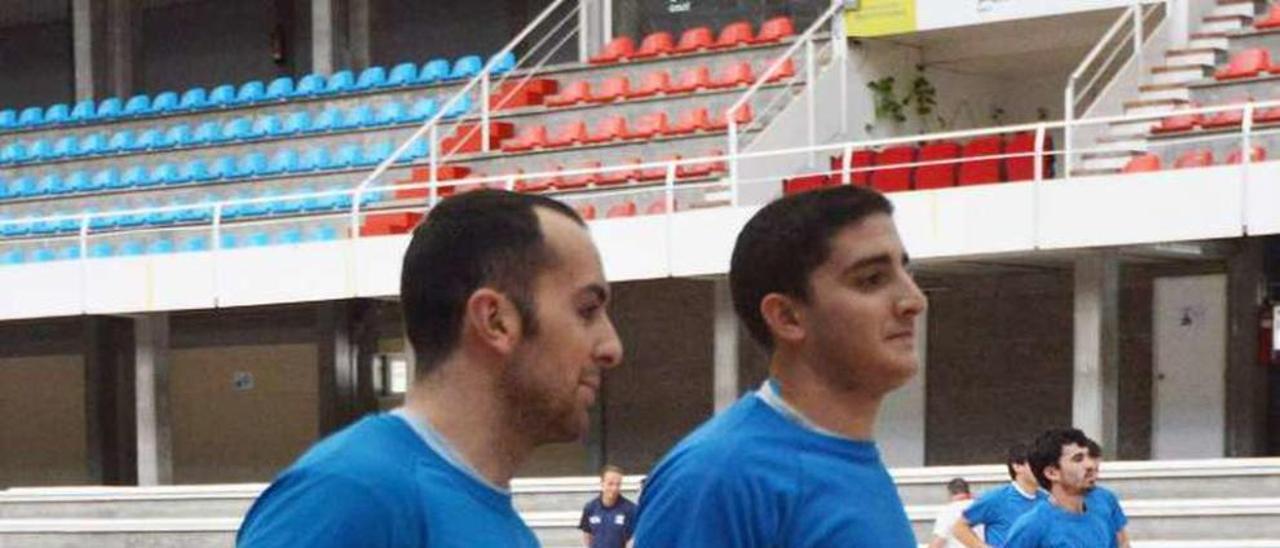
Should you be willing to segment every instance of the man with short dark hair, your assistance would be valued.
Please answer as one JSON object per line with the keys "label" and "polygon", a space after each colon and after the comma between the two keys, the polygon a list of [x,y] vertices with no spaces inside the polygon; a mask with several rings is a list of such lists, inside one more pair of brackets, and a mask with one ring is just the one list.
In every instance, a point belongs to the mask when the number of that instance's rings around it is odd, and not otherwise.
{"label": "man with short dark hair", "polygon": [[580,218],[567,206],[543,197],[485,190],[447,198],[415,230],[402,264],[401,297],[406,333],[415,355],[415,378],[402,409],[364,418],[317,444],[275,480],[250,509],[236,540],[243,547],[538,546],[538,541],[513,508],[509,481],[538,445],[575,440],[584,435],[603,371],[621,362],[621,345],[606,310],[609,293],[597,252]]}
{"label": "man with short dark hair", "polygon": [[623,473],[621,468],[607,464],[601,471],[601,494],[585,505],[578,528],[584,533],[584,544],[589,548],[622,548],[629,546],[634,527],[635,504],[621,495],[621,488]]}
{"label": "man with short dark hair", "polygon": [[[963,512],[953,528],[953,535],[965,546],[971,548],[982,548],[988,546],[1001,546],[1014,522],[1046,496],[1039,491],[1035,477],[1030,468],[1028,456],[1028,447],[1023,444],[1013,444],[1007,451],[1006,466],[1011,479],[1010,483],[985,493]],[[979,525],[984,527],[985,542],[972,528]]]}
{"label": "man with short dark hair", "polygon": [[915,538],[900,499],[873,440],[873,426],[884,396],[913,377],[919,365],[915,345],[915,321],[927,304],[907,267],[909,261],[892,219],[892,206],[880,193],[864,188],[845,186],[784,197],[763,207],[744,226],[733,250],[729,279],[735,310],[753,338],[770,353],[769,380],[681,441],[653,470],[640,501],[636,541],[638,547],[767,547],[772,546],[915,547]]}
{"label": "man with short dark hair", "polygon": [[[1094,488],[1088,491],[1085,502],[1088,511],[1099,514],[1111,527],[1113,536],[1110,548],[1130,548],[1130,544],[1126,530],[1128,519],[1120,504],[1116,494],[1104,486],[1095,484]],[[1099,475],[1102,459],[1102,450],[1100,445],[1090,438],[1088,448],[1090,456],[1098,461]]]}
{"label": "man with short dark hair", "polygon": [[[949,503],[937,514],[933,531],[933,540],[929,543],[929,548],[963,548],[963,544],[956,540],[953,531],[954,525],[960,518],[961,513],[972,504],[973,499],[968,482],[963,477],[956,477],[948,482],[947,489],[950,499]],[[977,526],[975,533],[981,536],[981,526]]]}
{"label": "man with short dark hair", "polygon": [[1039,503],[1014,524],[1005,543],[1005,548],[1096,548],[1110,546],[1116,538],[1111,525],[1100,513],[1088,511],[1086,500],[1087,493],[1095,487],[1097,475],[1097,460],[1089,451],[1091,440],[1078,429],[1050,429],[1037,438],[1029,455],[1030,465],[1039,485],[1049,493],[1047,500]]}

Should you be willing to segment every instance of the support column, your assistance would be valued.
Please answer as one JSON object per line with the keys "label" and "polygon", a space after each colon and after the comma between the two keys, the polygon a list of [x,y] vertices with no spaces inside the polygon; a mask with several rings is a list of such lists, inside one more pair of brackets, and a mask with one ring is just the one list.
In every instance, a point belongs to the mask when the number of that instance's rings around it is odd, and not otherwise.
{"label": "support column", "polygon": [[329,75],[335,70],[337,49],[335,33],[336,29],[334,12],[337,7],[338,0],[311,0],[311,30],[312,72],[323,75]]}
{"label": "support column", "polygon": [[141,37],[141,26],[132,0],[72,0],[71,15],[73,30],[73,50],[75,74],[75,96],[77,101],[115,96],[125,98],[136,90],[136,75],[134,69],[134,60],[140,55]]}
{"label": "support column", "polygon": [[141,37],[141,22],[132,0],[106,0],[106,56],[108,68],[107,77],[107,95],[126,98],[132,95],[137,88],[133,61],[139,56]]}
{"label": "support column", "polygon": [[1119,282],[1119,263],[1116,258],[1103,254],[1084,256],[1076,260],[1074,276],[1074,335],[1072,417],[1073,424],[1102,445],[1107,458],[1114,458],[1117,452],[1119,364],[1118,330],[1119,326],[1118,300]]}
{"label": "support column", "polygon": [[347,0],[348,23],[347,34],[347,48],[350,67],[356,70],[364,69],[371,65],[371,40],[372,16],[369,0]]}
{"label": "support column", "polygon": [[83,345],[85,388],[86,444],[90,477],[94,483],[104,485],[137,485],[137,448],[136,439],[133,335],[128,320],[98,316],[87,316],[84,320]]}
{"label": "support column", "polygon": [[579,61],[584,63],[588,61],[591,55],[601,50],[611,34],[611,30],[605,28],[607,18],[611,18],[611,13],[606,13],[605,0],[598,0],[594,1],[584,0],[578,3],[578,20],[579,30],[578,34],[579,54]]}
{"label": "support column", "polygon": [[713,328],[714,338],[713,363],[714,411],[718,413],[732,405],[739,396],[738,380],[739,376],[739,333],[737,319],[733,306],[729,282],[726,276],[720,276],[713,282],[714,300],[714,309]]}
{"label": "support column", "polygon": [[926,398],[928,351],[928,319],[927,310],[916,317],[914,339],[919,365],[916,375],[905,384],[886,396],[881,406],[875,429],[875,436],[885,463],[893,467],[917,467],[925,465],[926,416],[927,408]]}
{"label": "support column", "polygon": [[172,463],[171,418],[169,402],[169,329],[168,314],[157,313],[137,317],[134,322],[137,450],[138,484],[144,486],[172,484],[173,476]]}
{"label": "support column", "polygon": [[71,17],[72,21],[75,95],[76,101],[90,100],[95,98],[106,90],[106,65],[103,17],[103,3],[99,0],[73,0],[71,6]]}
{"label": "support column", "polygon": [[343,427],[366,413],[377,409],[377,400],[372,381],[373,370],[372,363],[378,339],[376,308],[372,302],[358,300],[321,303],[318,307],[318,362],[320,434],[325,435]]}
{"label": "support column", "polygon": [[1227,363],[1225,386],[1226,399],[1225,420],[1225,457],[1254,457],[1267,455],[1267,405],[1269,389],[1267,368],[1259,364],[1258,333],[1262,308],[1266,295],[1266,281],[1264,265],[1264,245],[1260,238],[1244,239],[1239,251],[1228,260],[1227,303],[1228,322]]}

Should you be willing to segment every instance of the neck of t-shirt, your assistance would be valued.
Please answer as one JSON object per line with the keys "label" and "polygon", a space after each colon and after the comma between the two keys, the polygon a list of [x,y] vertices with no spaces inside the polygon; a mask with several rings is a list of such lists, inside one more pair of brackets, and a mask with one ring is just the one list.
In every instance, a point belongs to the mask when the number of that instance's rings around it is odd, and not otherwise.
{"label": "neck of t-shirt", "polygon": [[465,475],[473,479],[482,485],[504,496],[510,496],[510,491],[504,487],[496,485],[481,474],[458,452],[448,440],[432,427],[428,421],[413,415],[406,408],[402,407],[394,410],[390,413],[406,422],[428,447],[447,463]]}
{"label": "neck of t-shirt", "polygon": [[1033,490],[1033,491],[1029,493],[1025,491],[1021,485],[1016,480],[1011,482],[1012,486],[1018,493],[1025,498],[1033,500],[1037,498],[1038,491]]}
{"label": "neck of t-shirt", "polygon": [[870,443],[870,440],[857,439],[849,437],[818,425],[793,406],[782,397],[777,379],[771,377],[765,381],[757,391],[756,394],[762,401],[789,420],[812,432],[831,437],[852,442],[863,443]]}

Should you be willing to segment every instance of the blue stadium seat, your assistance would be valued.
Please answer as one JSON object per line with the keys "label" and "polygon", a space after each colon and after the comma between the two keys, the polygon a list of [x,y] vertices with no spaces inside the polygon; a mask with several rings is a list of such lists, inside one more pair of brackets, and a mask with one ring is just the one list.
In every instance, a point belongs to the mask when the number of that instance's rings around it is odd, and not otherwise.
{"label": "blue stadium seat", "polygon": [[146,214],[146,219],[145,224],[152,226],[163,226],[173,224],[177,219],[177,210],[160,209]]}
{"label": "blue stadium seat", "polygon": [[112,135],[107,147],[110,152],[121,153],[129,151],[134,147],[136,139],[134,132],[131,130],[121,130]]}
{"label": "blue stadium seat", "polygon": [[[308,211],[328,211],[338,208],[343,201],[344,195],[342,194],[333,193],[304,199],[304,209]],[[338,189],[329,189],[324,192],[329,192]]]}
{"label": "blue stadium seat", "polygon": [[274,79],[267,87],[264,97],[267,100],[285,100],[291,97],[294,93],[294,82],[291,77],[285,76]]}
{"label": "blue stadium seat", "polygon": [[81,254],[80,246],[77,244],[62,246],[57,252],[57,260],[75,260],[80,258]]}
{"label": "blue stadium seat", "polygon": [[46,108],[43,116],[45,124],[61,124],[69,121],[70,117],[70,108],[68,105],[59,103]]}
{"label": "blue stadium seat", "polygon": [[261,101],[265,98],[265,86],[263,82],[254,80],[247,82],[241,85],[237,93],[234,104],[249,104]]}
{"label": "blue stadium seat", "polygon": [[151,113],[150,102],[150,97],[147,95],[139,94],[130,98],[124,107],[123,114],[126,116],[137,116]]}
{"label": "blue stadium seat", "polygon": [[28,151],[29,160],[34,161],[41,161],[53,158],[54,145],[49,139],[38,139],[30,144]]}
{"label": "blue stadium seat", "polygon": [[150,179],[153,184],[157,183],[167,185],[178,184],[184,182],[177,167],[173,163],[165,162],[156,165],[151,169]]}
{"label": "blue stadium seat", "polygon": [[269,162],[265,154],[261,152],[251,152],[240,157],[236,167],[236,177],[253,177],[264,173],[267,169]]}
{"label": "blue stadium seat", "polygon": [[70,114],[70,121],[75,122],[86,122],[94,119],[96,112],[96,104],[94,100],[88,99],[76,103]]}
{"label": "blue stadium seat", "polygon": [[442,59],[434,59],[424,64],[419,74],[418,83],[425,84],[429,84],[438,82],[447,79],[450,74],[450,65],[448,60]]}
{"label": "blue stadium seat", "polygon": [[133,240],[128,240],[121,243],[115,255],[123,257],[129,257],[140,256],[145,253],[145,249],[144,245],[141,241]]}
{"label": "blue stadium seat", "polygon": [[191,146],[193,139],[192,130],[188,124],[178,124],[169,128],[165,135],[165,146],[169,148]]}
{"label": "blue stadium seat", "polygon": [[208,105],[208,100],[206,90],[202,88],[192,88],[183,93],[177,110],[187,111],[201,109]]}
{"label": "blue stadium seat", "polygon": [[108,139],[103,133],[94,133],[82,138],[79,143],[79,151],[82,156],[95,155],[104,153],[109,147]]}
{"label": "blue stadium seat", "polygon": [[178,251],[183,252],[202,252],[208,250],[208,237],[201,235],[194,235],[183,239],[179,246]]}
{"label": "blue stadium seat", "polygon": [[52,153],[52,158],[71,158],[79,155],[79,147],[78,139],[73,135],[69,135],[60,138],[55,142]]}
{"label": "blue stadium seat", "polygon": [[98,213],[90,218],[90,230],[109,230],[117,226],[117,220],[115,215]]}
{"label": "blue stadium seat", "polygon": [[110,257],[114,254],[114,250],[111,244],[107,242],[97,242],[89,247],[89,258],[105,258]]}
{"label": "blue stadium seat", "polygon": [[333,158],[331,165],[332,168],[347,168],[362,165],[363,161],[363,155],[359,144],[351,143],[340,145]]}
{"label": "blue stadium seat", "polygon": [[7,164],[21,163],[26,161],[28,156],[26,146],[22,141],[14,141],[0,150],[0,165]]}
{"label": "blue stadium seat", "polygon": [[197,158],[184,163],[180,169],[180,177],[184,180],[199,183],[211,180],[212,177],[207,166],[203,160]]}
{"label": "blue stadium seat", "polygon": [[277,234],[275,240],[277,244],[282,245],[298,244],[302,242],[302,233],[300,229],[292,228],[284,230]]}
{"label": "blue stadium seat", "polygon": [[402,103],[396,101],[392,101],[384,104],[377,112],[374,122],[377,125],[385,125],[401,123],[408,120],[409,117],[408,112]]}
{"label": "blue stadium seat", "polygon": [[161,184],[160,181],[152,181],[150,174],[146,166],[142,165],[133,165],[126,169],[121,176],[123,184],[130,187],[146,187]]}
{"label": "blue stadium seat", "polygon": [[43,124],[43,109],[39,107],[27,107],[21,111],[18,120],[18,127],[34,127]]}
{"label": "blue stadium seat", "polygon": [[418,74],[418,67],[413,63],[402,63],[397,65],[391,70],[389,75],[385,84],[388,87],[397,87],[409,85],[416,83]]}
{"label": "blue stadium seat", "polygon": [[311,125],[311,118],[309,113],[305,111],[291,112],[286,117],[281,132],[282,135],[294,135],[308,131]]}
{"label": "blue stadium seat", "polygon": [[78,170],[71,173],[66,177],[65,182],[70,192],[76,193],[89,191],[92,187],[91,178],[87,172],[82,170]]}
{"label": "blue stadium seat", "polygon": [[38,192],[42,195],[53,195],[63,193],[60,191],[63,184],[61,177],[56,173],[49,173],[40,178],[37,184]]}
{"label": "blue stadium seat", "polygon": [[177,220],[185,222],[201,222],[208,221],[212,216],[212,206],[207,202],[200,202],[198,203],[188,204],[188,208],[177,211]]}
{"label": "blue stadium seat", "polygon": [[179,110],[180,101],[177,93],[172,91],[165,91],[156,95],[151,104],[151,112],[157,114],[166,114],[174,111]]}
{"label": "blue stadium seat", "polygon": [[496,55],[490,60],[497,59],[491,70],[491,74],[496,75],[510,72],[516,68],[516,59],[514,53],[508,52],[499,56]]}
{"label": "blue stadium seat", "polygon": [[63,217],[55,221],[56,229],[58,232],[65,233],[78,232],[81,224],[82,218],[69,213],[70,212],[60,212],[56,215]]}
{"label": "blue stadium seat", "polygon": [[264,174],[272,174],[293,173],[301,171],[300,167],[301,163],[297,151],[290,149],[281,149],[274,154],[271,159]]}
{"label": "blue stadium seat", "polygon": [[123,115],[123,104],[120,98],[113,97],[100,101],[95,117],[97,119],[113,119]]}
{"label": "blue stadium seat", "polygon": [[314,133],[330,131],[340,126],[342,118],[342,112],[333,108],[327,108],[315,117],[307,131],[309,133]]}
{"label": "blue stadium seat", "polygon": [[252,131],[253,135],[260,138],[270,138],[280,136],[283,132],[283,125],[279,116],[273,114],[262,116],[256,119]]}
{"label": "blue stadium seat", "polygon": [[[4,199],[9,198],[8,184],[4,177],[0,177],[0,200]],[[5,217],[0,213],[0,220],[4,220]]]}
{"label": "blue stadium seat", "polygon": [[334,73],[330,76],[322,93],[327,95],[330,94],[344,93],[352,90],[355,84],[355,78],[353,73],[349,70],[342,70]]}
{"label": "blue stadium seat", "polygon": [[207,103],[208,107],[226,107],[234,104],[236,99],[236,90],[235,85],[225,84],[216,87],[210,92]]}
{"label": "blue stadium seat", "polygon": [[451,106],[444,114],[444,118],[453,118],[464,115],[470,111],[472,107],[472,100],[470,95],[464,95]]}
{"label": "blue stadium seat", "polygon": [[136,143],[135,150],[156,150],[166,148],[166,141],[164,133],[159,128],[152,128],[141,133]]}
{"label": "blue stadium seat", "polygon": [[243,215],[247,217],[251,217],[268,215],[271,211],[273,202],[272,198],[276,197],[279,193],[272,191],[267,191],[256,197],[260,199],[264,198],[267,200],[252,201],[243,205]]}
{"label": "blue stadium seat", "polygon": [[56,224],[50,221],[42,219],[32,221],[29,225],[29,231],[31,235],[44,236],[53,234],[57,231]]}
{"label": "blue stadium seat", "polygon": [[4,225],[0,225],[0,233],[9,237],[26,235],[30,232],[31,224],[30,219],[25,219],[21,220],[7,220]]}
{"label": "blue stadium seat", "polygon": [[21,264],[25,262],[25,254],[21,249],[13,248],[0,253],[0,264],[11,265]]}
{"label": "blue stadium seat", "polygon": [[12,180],[9,184],[9,189],[8,194],[10,198],[22,198],[36,196],[37,184],[33,176],[22,176]]}
{"label": "blue stadium seat", "polygon": [[326,80],[322,75],[314,74],[309,74],[299,79],[294,90],[294,96],[299,97],[306,97],[315,95],[323,92],[326,85]]}
{"label": "blue stadium seat", "polygon": [[456,60],[449,75],[448,79],[461,79],[474,77],[480,73],[483,68],[484,63],[480,56],[474,55],[469,55]]}
{"label": "blue stadium seat", "polygon": [[239,245],[239,239],[234,233],[222,233],[219,238],[219,247],[222,249],[236,249]]}
{"label": "blue stadium seat", "polygon": [[225,123],[222,128],[221,141],[236,141],[254,138],[252,121],[246,117],[242,117],[233,119]]}
{"label": "blue stadium seat", "polygon": [[307,231],[306,237],[306,241],[315,242],[328,241],[337,240],[337,229],[328,225],[320,225],[314,227]]}
{"label": "blue stadium seat", "polygon": [[99,171],[94,175],[95,186],[103,189],[114,190],[128,188],[124,183],[119,171],[117,168],[107,168]]}
{"label": "blue stadium seat", "polygon": [[147,214],[139,212],[135,212],[133,213],[126,213],[118,215],[116,219],[117,226],[124,228],[143,226],[147,221]]}
{"label": "blue stadium seat", "polygon": [[12,109],[4,109],[0,111],[0,128],[5,130],[12,129],[18,126],[18,119],[17,112]]}
{"label": "blue stadium seat", "polygon": [[48,248],[43,247],[35,249],[31,254],[31,258],[32,262],[50,262],[56,259],[56,252]]}
{"label": "blue stadium seat", "polygon": [[396,144],[391,141],[382,141],[370,144],[364,149],[363,156],[363,165],[375,165],[388,158],[395,149]]}
{"label": "blue stadium seat", "polygon": [[34,182],[33,186],[28,186],[29,190],[26,196],[29,197],[38,197],[47,195],[49,189],[45,186],[40,184],[40,180],[33,176],[28,177]]}
{"label": "blue stadium seat", "polygon": [[364,104],[353,107],[346,112],[341,122],[340,129],[355,129],[365,127],[371,125],[374,119],[374,112],[370,105]]}
{"label": "blue stadium seat", "polygon": [[386,69],[380,66],[373,66],[365,69],[361,72],[355,85],[355,90],[367,90],[382,87],[386,84]]}
{"label": "blue stadium seat", "polygon": [[215,121],[208,121],[200,124],[196,129],[191,140],[192,145],[210,144],[220,142],[222,135],[222,127],[220,123]]}
{"label": "blue stadium seat", "polygon": [[281,195],[275,192],[264,195],[273,199],[268,204],[268,212],[273,215],[279,215],[295,213],[301,209],[301,204],[302,200],[289,195]]}
{"label": "blue stadium seat", "polygon": [[251,233],[246,237],[245,242],[246,247],[264,247],[271,244],[271,240],[269,234],[264,231],[256,231]]}
{"label": "blue stadium seat", "polygon": [[224,155],[213,160],[209,167],[209,172],[211,180],[220,179],[229,179],[237,177],[237,161],[236,157],[229,155]]}
{"label": "blue stadium seat", "polygon": [[332,162],[329,151],[325,146],[318,146],[309,149],[304,155],[300,168],[304,170],[328,170]]}
{"label": "blue stadium seat", "polygon": [[439,106],[436,100],[432,98],[425,98],[415,101],[410,110],[407,121],[423,122],[432,117],[437,113]]}

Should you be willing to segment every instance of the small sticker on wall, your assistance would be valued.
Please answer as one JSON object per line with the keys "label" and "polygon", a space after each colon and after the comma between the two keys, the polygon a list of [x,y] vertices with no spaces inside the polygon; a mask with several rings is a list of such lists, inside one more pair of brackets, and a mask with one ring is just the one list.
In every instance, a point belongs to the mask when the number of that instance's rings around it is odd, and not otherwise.
{"label": "small sticker on wall", "polygon": [[254,378],[251,372],[239,371],[233,373],[232,382],[233,391],[242,392],[252,390],[254,387]]}
{"label": "small sticker on wall", "polygon": [[692,0],[667,0],[667,9],[668,13],[682,13],[692,11]]}

